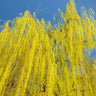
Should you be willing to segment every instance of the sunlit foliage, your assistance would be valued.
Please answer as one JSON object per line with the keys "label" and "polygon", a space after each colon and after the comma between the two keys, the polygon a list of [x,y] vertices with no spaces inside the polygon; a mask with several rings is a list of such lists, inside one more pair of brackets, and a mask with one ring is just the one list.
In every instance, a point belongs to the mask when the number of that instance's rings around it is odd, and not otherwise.
{"label": "sunlit foliage", "polygon": [[[96,62],[94,58],[89,58],[90,53],[92,50],[96,50],[96,22],[94,18],[94,12],[90,8],[88,12],[84,11],[81,16],[79,16],[76,10],[74,1],[70,0],[70,1],[66,6],[66,11],[64,14],[59,8],[59,10],[61,14],[61,22],[59,22],[57,27],[53,28],[50,22],[45,23],[44,18],[40,21],[35,17],[35,13],[34,12],[32,16],[29,11],[26,11],[23,16],[22,14],[20,17],[16,17],[14,20],[10,20],[1,26],[3,28],[1,32],[0,33],[0,96],[96,96]],[[61,30],[59,27],[58,26],[61,26]]]}

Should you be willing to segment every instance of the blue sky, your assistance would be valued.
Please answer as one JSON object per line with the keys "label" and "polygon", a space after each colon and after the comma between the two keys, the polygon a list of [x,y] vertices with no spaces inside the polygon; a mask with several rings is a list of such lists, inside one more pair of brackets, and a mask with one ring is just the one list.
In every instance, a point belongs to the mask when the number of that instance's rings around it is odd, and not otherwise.
{"label": "blue sky", "polygon": [[[23,13],[27,10],[28,10],[32,13],[31,14],[37,10],[38,8],[39,10],[35,13],[37,13],[37,17],[40,21],[43,17],[46,21],[50,21],[53,22],[53,17],[55,12],[55,15],[58,15],[58,8],[60,8],[63,12],[65,8],[65,6],[68,0],[0,0],[0,19],[4,21],[8,20],[12,20],[13,19],[17,16],[19,16],[19,13],[23,12],[21,13]],[[87,9],[92,8],[95,13],[96,13],[96,0],[75,0],[76,6],[78,13],[80,13],[80,10],[82,6],[84,6],[86,10]],[[96,51],[93,51],[91,54],[91,56],[96,56]]]}
{"label": "blue sky", "polygon": [[[69,0],[0,0],[0,19],[7,20],[11,20],[17,16],[18,16],[20,12],[24,13],[27,9],[28,10],[32,13],[36,11],[36,9],[40,8],[39,9],[37,12],[37,18],[41,20],[43,18],[48,21],[52,21],[53,20],[54,12],[57,16],[58,12],[58,8],[60,8],[63,12],[66,4],[66,2]],[[83,6],[87,9],[92,8],[96,14],[96,0],[75,0],[76,4],[76,6],[78,13],[80,12],[80,8]]]}

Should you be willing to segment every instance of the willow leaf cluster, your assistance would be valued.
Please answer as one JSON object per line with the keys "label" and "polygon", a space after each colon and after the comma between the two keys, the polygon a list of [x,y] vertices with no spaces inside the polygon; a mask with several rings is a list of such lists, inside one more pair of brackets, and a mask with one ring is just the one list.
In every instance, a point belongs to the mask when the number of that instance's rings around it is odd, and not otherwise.
{"label": "willow leaf cluster", "polygon": [[[32,16],[29,11],[26,11],[23,15],[12,20],[7,21],[6,23],[1,26],[3,28],[1,32],[0,33],[0,96],[96,96],[96,60],[93,58],[89,58],[90,53],[92,50],[96,50],[96,22],[94,18],[94,12],[90,8],[88,12],[84,11],[80,17],[78,13],[77,13],[74,1],[70,0],[70,2],[66,4],[66,9],[65,13],[59,10],[61,13],[61,17],[62,25],[61,29],[57,27],[53,28],[50,21],[46,23],[43,18],[40,22],[34,15],[35,13]],[[60,24],[60,22],[57,23]]]}

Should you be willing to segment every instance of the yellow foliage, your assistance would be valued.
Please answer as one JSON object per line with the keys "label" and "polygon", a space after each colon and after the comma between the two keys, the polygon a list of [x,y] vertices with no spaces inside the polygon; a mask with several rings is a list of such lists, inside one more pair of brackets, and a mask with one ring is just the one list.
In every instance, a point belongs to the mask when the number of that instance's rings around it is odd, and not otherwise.
{"label": "yellow foliage", "polygon": [[[20,13],[20,17],[16,17],[15,19],[11,21],[7,21],[3,27],[3,29],[0,33],[0,96],[96,96],[96,60],[94,59],[89,59],[88,53],[90,53],[90,49],[92,50],[96,49],[96,27],[95,22],[96,22],[93,16],[94,12],[90,8],[89,11],[90,14],[87,14],[87,12],[83,12],[81,18],[78,14],[76,10],[74,0],[70,0],[70,1],[66,6],[66,12],[64,13],[59,9],[61,13],[61,21],[63,21],[61,30],[57,27],[53,28],[51,24],[51,22],[45,23],[44,19],[43,18],[40,22],[35,16],[36,14],[31,15],[29,11],[27,10],[24,14]],[[54,22],[56,18],[54,16]],[[11,26],[8,26],[10,22]],[[60,24],[60,22],[57,23]]]}

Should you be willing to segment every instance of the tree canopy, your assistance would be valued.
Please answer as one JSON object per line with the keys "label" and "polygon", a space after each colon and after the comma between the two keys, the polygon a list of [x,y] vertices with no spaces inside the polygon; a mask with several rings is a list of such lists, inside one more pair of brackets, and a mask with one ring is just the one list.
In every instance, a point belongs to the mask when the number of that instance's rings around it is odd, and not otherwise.
{"label": "tree canopy", "polygon": [[[78,15],[75,5],[74,0],[68,0],[71,1],[67,3],[65,12],[62,12],[59,8],[59,10],[61,14],[61,22],[57,22],[59,23],[57,27],[56,25],[54,29],[50,22],[45,23],[45,19],[39,20],[35,17],[35,13],[31,14],[28,10],[23,15],[12,20],[7,21],[6,23],[1,26],[3,29],[0,33],[0,96],[96,96],[96,62],[95,58],[91,58],[91,60],[89,57],[91,50],[96,50],[96,22],[94,18],[94,13],[91,8],[87,11],[83,11],[81,16]],[[58,27],[60,23],[62,24],[61,31],[59,27]]]}

